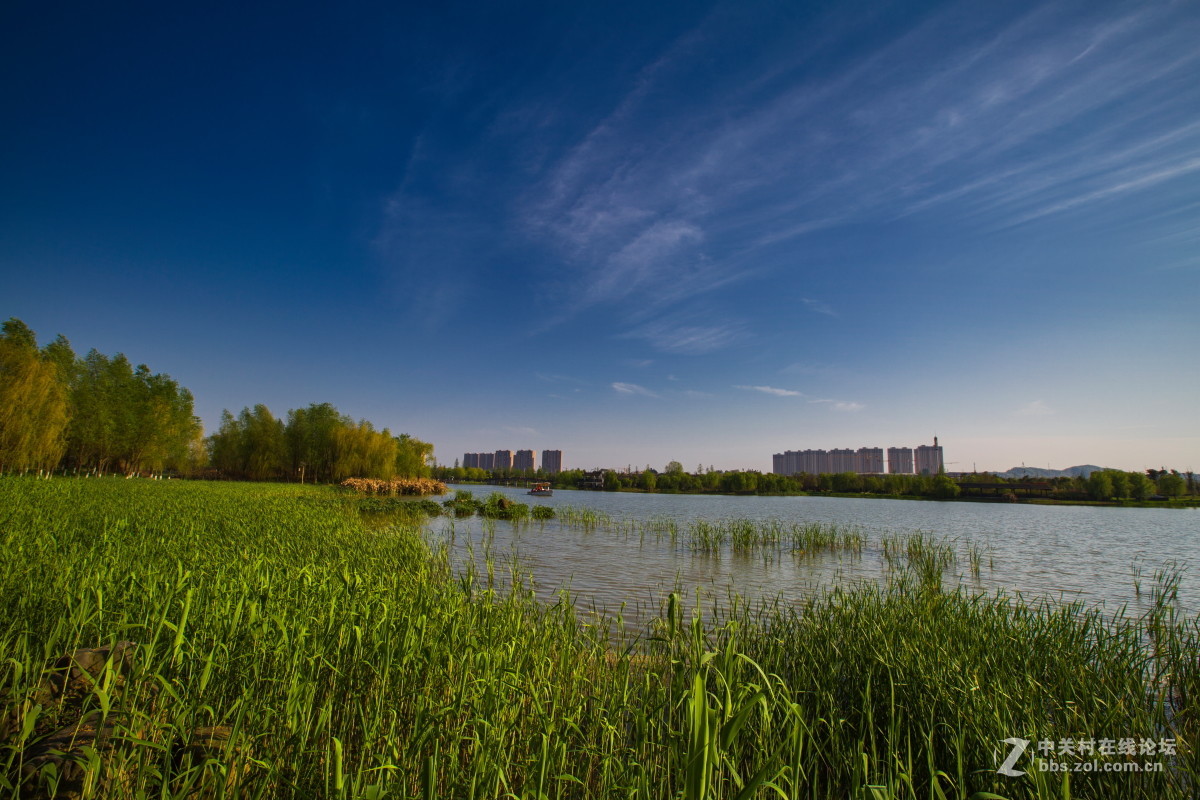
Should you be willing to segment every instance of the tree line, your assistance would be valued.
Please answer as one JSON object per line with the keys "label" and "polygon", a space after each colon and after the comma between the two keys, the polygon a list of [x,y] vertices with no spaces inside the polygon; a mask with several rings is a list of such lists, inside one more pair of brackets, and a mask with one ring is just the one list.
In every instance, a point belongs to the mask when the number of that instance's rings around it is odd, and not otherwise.
{"label": "tree line", "polygon": [[1166,497],[1177,497],[1196,494],[1197,488],[1195,474],[1163,469],[1158,470],[1150,469],[1146,473],[1115,470],[1100,470],[1091,473],[1087,479],[1073,479],[1073,487],[1076,492],[1085,491],[1090,499],[1098,500],[1127,499],[1143,501],[1155,495]]}
{"label": "tree line", "polygon": [[224,410],[218,431],[205,440],[201,421],[195,416],[193,395],[168,375],[151,371],[144,363],[134,366],[123,353],[109,357],[93,349],[80,359],[62,335],[40,349],[34,332],[19,319],[11,318],[0,326],[0,473],[135,474],[145,473],[264,480],[335,482],[348,478],[428,477],[433,445],[405,434],[395,436],[365,420],[355,422],[327,402],[289,411],[285,420],[277,418],[261,403],[236,415]]}
{"label": "tree line", "polygon": [[262,404],[243,409],[236,417],[226,409],[223,413],[219,429],[209,440],[210,468],[216,475],[254,480],[296,480],[300,482],[338,482],[352,477],[388,480],[394,477],[429,477],[433,445],[405,434],[393,436],[387,428],[376,430],[368,420],[356,422],[327,402],[289,411],[285,420],[277,418]]}
{"label": "tree line", "polygon": [[685,472],[679,462],[672,461],[660,472],[647,466],[644,470],[566,470],[551,474],[543,471],[485,470],[477,468],[443,467],[434,470],[434,477],[447,482],[483,482],[522,479],[551,481],[556,488],[596,488],[600,482],[604,491],[628,490],[663,493],[762,494],[804,494],[816,492],[891,494],[895,495],[953,497],[959,494],[958,484],[947,476],[901,475],[864,476],[856,473],[782,475],[741,470],[724,471],[700,467],[694,473]]}
{"label": "tree line", "polygon": [[190,470],[204,459],[201,422],[193,415],[193,395],[166,374],[152,372],[145,364],[134,365],[122,354],[110,357],[92,349],[82,358],[76,356],[68,340],[60,335],[40,349],[33,331],[13,317],[0,325],[0,472],[49,472],[57,470],[81,473],[160,471],[167,469]]}
{"label": "tree line", "polygon": [[[959,478],[940,473],[935,475],[895,474],[866,475],[853,472],[785,475],[752,471],[724,471],[701,467],[689,474],[678,461],[671,461],[662,472],[648,467],[642,470],[567,470],[551,475],[543,472],[493,471],[458,467],[435,470],[436,477],[447,482],[506,480],[516,478],[551,481],[556,488],[596,488],[598,478],[602,478],[602,489],[608,491],[638,491],[662,493],[704,493],[776,495],[821,493],[882,495],[948,499],[961,496],[964,484],[987,484],[1019,490],[1031,480],[1003,478],[989,473],[977,473]],[[1197,494],[1199,488],[1194,474],[1162,469],[1144,473],[1104,470],[1092,473],[1090,477],[1060,477],[1031,481],[1041,487],[1041,496],[1056,500],[1143,501],[1156,496],[1171,498]]]}

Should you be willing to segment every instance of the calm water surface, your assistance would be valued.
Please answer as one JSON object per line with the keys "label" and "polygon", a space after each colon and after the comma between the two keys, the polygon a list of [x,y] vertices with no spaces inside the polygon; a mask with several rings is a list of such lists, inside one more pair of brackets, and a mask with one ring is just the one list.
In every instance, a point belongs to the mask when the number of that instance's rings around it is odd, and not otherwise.
{"label": "calm water surface", "polygon": [[[430,537],[450,544],[451,555],[461,567],[472,554],[479,561],[486,550],[498,564],[513,564],[548,600],[565,587],[581,607],[615,611],[625,605],[625,616],[656,614],[666,593],[679,590],[718,600],[732,591],[751,598],[798,599],[832,586],[884,579],[889,572],[879,544],[883,535],[923,532],[954,541],[959,559],[945,577],[979,591],[1099,604],[1114,611],[1125,604],[1131,613],[1146,610],[1155,571],[1172,566],[1183,570],[1178,599],[1181,610],[1190,614],[1200,609],[1200,581],[1194,568],[1200,540],[1200,510],[1117,508],[809,497],[746,497],[615,493],[557,490],[552,497],[530,497],[520,488],[461,486],[481,500],[495,490],[526,504],[595,509],[619,521],[644,522],[670,517],[683,532],[692,521],[743,519],[792,523],[818,522],[857,527],[868,539],[861,555],[846,552],[796,556],[788,552],[750,555],[693,552],[683,535],[674,544],[666,537],[630,532],[631,526],[585,530],[565,526],[556,521],[520,523],[442,518],[430,522]],[[968,554],[971,545],[985,552],[978,576],[972,573]]]}

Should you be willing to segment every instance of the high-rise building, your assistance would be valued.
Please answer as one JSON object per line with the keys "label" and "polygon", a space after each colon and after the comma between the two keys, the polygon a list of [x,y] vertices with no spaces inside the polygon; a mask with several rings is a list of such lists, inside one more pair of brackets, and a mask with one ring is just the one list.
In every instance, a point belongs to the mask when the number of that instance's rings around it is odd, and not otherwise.
{"label": "high-rise building", "polygon": [[912,448],[904,447],[890,447],[887,451],[888,472],[892,474],[913,474],[913,452]]}
{"label": "high-rise building", "polygon": [[542,470],[549,474],[555,474],[562,471],[562,454],[561,450],[545,450],[542,454]]}
{"label": "high-rise building", "polygon": [[511,470],[513,467],[513,455],[511,450],[498,450],[494,452],[494,463],[492,469],[497,470]]}
{"label": "high-rise building", "polygon": [[834,449],[829,451],[830,464],[830,468],[829,472],[835,473],[854,472],[856,468],[854,451],[849,449]]}
{"label": "high-rise building", "polygon": [[462,465],[463,468],[475,468],[479,467],[479,453],[465,453],[463,458]]}
{"label": "high-rise building", "polygon": [[915,453],[916,470],[919,475],[934,475],[942,471],[944,466],[943,457],[943,450],[935,436],[933,446],[923,445],[917,447]]}
{"label": "high-rise building", "polygon": [[803,454],[798,451],[787,451],[773,455],[773,472],[782,475],[793,475],[804,471],[801,466],[801,458]]}
{"label": "high-rise building", "polygon": [[802,473],[817,474],[831,471],[830,454],[824,450],[810,450],[800,451],[787,451],[773,455],[773,473],[785,475],[792,475]]}
{"label": "high-rise building", "polygon": [[809,449],[798,453],[798,471],[813,474],[829,473],[833,471],[831,467],[832,463],[830,453],[822,449],[813,450]]}
{"label": "high-rise building", "polygon": [[495,454],[491,452],[478,454],[479,468],[490,471],[495,468]]}
{"label": "high-rise building", "polygon": [[530,450],[518,450],[513,458],[512,465],[513,469],[519,471],[526,471],[533,472],[536,468],[536,451]]}
{"label": "high-rise building", "polygon": [[884,472],[884,453],[882,448],[876,447],[872,448],[860,447],[855,454],[855,464],[854,471],[860,474],[880,474]]}

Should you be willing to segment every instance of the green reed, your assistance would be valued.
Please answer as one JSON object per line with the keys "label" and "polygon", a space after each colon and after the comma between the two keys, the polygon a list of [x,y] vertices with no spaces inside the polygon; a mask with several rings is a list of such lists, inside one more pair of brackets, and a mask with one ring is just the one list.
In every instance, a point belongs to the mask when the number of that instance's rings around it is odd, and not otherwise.
{"label": "green reed", "polygon": [[[677,523],[667,520],[653,519],[646,522],[633,522],[633,531],[644,537],[647,533],[659,540],[666,538],[673,543],[682,540],[692,550],[699,553],[716,554],[725,550],[745,554],[758,552],[773,553],[791,552],[798,555],[837,551],[861,552],[865,539],[864,535],[858,528],[822,523],[791,523],[773,519],[769,520],[734,519],[720,520],[694,520],[681,530]],[[610,530],[621,530],[615,526],[609,525]]]}
{"label": "green reed", "polygon": [[[702,615],[672,594],[652,635],[643,639],[612,616],[580,619],[569,600],[539,604],[514,569],[509,588],[499,589],[486,529],[480,541],[487,563],[456,576],[411,526],[370,527],[349,499],[323,487],[102,480],[0,481],[0,795],[50,795],[104,798],[731,798],[1164,798],[1189,796],[1197,787],[1197,623],[1166,612],[1147,618],[1106,617],[1096,610],[947,591],[901,568],[889,586],[834,590],[805,601],[733,602]],[[1179,755],[1161,773],[1047,775],[1027,756],[1019,779],[996,774],[1006,737],[1054,740],[1090,736],[1179,737]],[[70,703],[47,694],[48,664],[64,653],[125,640],[138,643],[129,674],[107,667]],[[109,726],[107,739],[68,750],[78,770],[26,769],[42,742],[83,717]],[[756,548],[853,541],[778,524],[765,528],[719,523],[712,534]],[[948,566],[942,542],[894,541],[885,550],[909,561]],[[1160,582],[1164,609],[1173,602],[1179,579],[1167,568]]]}
{"label": "green reed", "polygon": [[557,517],[563,527],[590,529],[607,527],[614,524],[613,519],[604,512],[588,508],[578,508],[570,506],[562,506],[557,509]]}

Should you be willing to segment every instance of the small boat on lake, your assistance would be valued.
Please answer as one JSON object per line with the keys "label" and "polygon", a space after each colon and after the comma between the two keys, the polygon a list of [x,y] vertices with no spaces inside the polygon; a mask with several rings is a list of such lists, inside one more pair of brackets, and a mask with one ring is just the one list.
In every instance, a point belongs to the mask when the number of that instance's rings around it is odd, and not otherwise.
{"label": "small boat on lake", "polygon": [[551,484],[548,482],[533,483],[528,494],[536,496],[551,496],[552,494]]}

